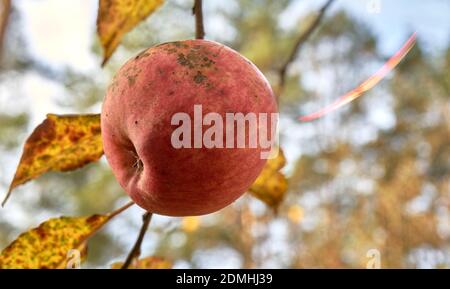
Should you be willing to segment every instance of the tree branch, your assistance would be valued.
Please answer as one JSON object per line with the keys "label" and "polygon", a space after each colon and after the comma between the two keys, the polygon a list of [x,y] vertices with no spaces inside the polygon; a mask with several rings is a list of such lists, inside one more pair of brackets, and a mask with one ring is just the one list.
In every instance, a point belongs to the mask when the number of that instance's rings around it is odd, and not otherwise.
{"label": "tree branch", "polygon": [[295,44],[289,56],[285,62],[281,67],[279,71],[279,85],[280,91],[284,87],[286,79],[286,75],[288,67],[295,58],[297,56],[298,52],[301,47],[308,39],[320,24],[325,13],[330,6],[334,0],[328,0],[322,7],[319,11],[316,17],[309,27],[308,27],[304,33],[302,33],[295,43]]}
{"label": "tree branch", "polygon": [[195,24],[196,29],[195,36],[196,39],[203,39],[205,35],[203,20],[202,4],[202,0],[195,0],[192,12],[195,16]]}
{"label": "tree branch", "polygon": [[2,0],[1,3],[0,22],[0,58],[2,55],[3,49],[4,39],[6,32],[6,30],[8,23],[11,7],[11,0]]}
{"label": "tree branch", "polygon": [[152,217],[152,213],[148,212],[146,212],[143,216],[143,223],[141,228],[137,239],[133,247],[127,257],[126,260],[122,266],[121,269],[127,269],[130,265],[134,259],[139,257],[141,253],[141,245],[149,225]]}

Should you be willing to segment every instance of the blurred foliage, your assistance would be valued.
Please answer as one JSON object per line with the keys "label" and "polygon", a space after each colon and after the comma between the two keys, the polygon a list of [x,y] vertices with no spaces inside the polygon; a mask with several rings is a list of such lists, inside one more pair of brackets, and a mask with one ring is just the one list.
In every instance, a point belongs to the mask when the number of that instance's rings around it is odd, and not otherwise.
{"label": "blurred foliage", "polygon": [[17,147],[20,143],[19,140],[10,136],[15,136],[19,135],[23,132],[26,127],[28,123],[28,115],[24,113],[21,113],[17,115],[9,115],[2,112],[0,115],[0,146],[7,150]]}
{"label": "blurred foliage", "polygon": [[[155,257],[147,257],[137,260],[135,260],[134,264],[130,265],[129,269],[170,269],[173,265],[168,261],[161,258]],[[113,263],[111,266],[112,269],[120,269],[124,263],[118,262],[117,263]]]}
{"label": "blurred foliage", "polygon": [[[177,266],[204,267],[206,263],[221,266],[224,259],[236,258],[236,267],[275,267],[292,268],[315,267],[365,268],[368,261],[367,252],[372,249],[380,250],[381,267],[450,267],[450,104],[450,47],[442,54],[425,52],[419,43],[396,69],[390,78],[354,103],[316,122],[281,127],[281,145],[291,158],[287,158],[288,190],[275,215],[259,201],[246,196],[218,213],[206,216],[170,221],[168,226],[150,226],[149,236],[154,245],[142,256],[160,256]],[[302,49],[289,71],[286,86],[280,99],[282,116],[294,118],[323,105],[356,85],[386,58],[377,53],[378,39],[374,37],[367,23],[357,21],[342,11],[326,15],[323,24]],[[125,60],[144,48],[159,42],[193,37],[193,21],[190,1],[168,1],[149,19],[126,36],[105,69],[84,74],[67,69],[56,71],[18,49],[26,40],[20,31],[20,13],[14,11],[1,71],[0,86],[31,70],[62,84],[69,96],[57,100],[62,107],[74,107],[81,113],[98,106],[107,83],[114,72]],[[277,68],[288,55],[294,41],[310,20],[312,13],[300,18],[293,29],[280,29],[279,16],[295,1],[241,0],[229,2],[232,9],[205,10],[207,38],[223,41],[254,61],[274,85],[277,81]],[[20,204],[27,210],[38,213],[55,212],[73,215],[89,214],[111,210],[117,199],[124,195],[105,163],[100,162],[68,174],[52,173],[39,179],[34,186],[24,186],[23,190],[37,190],[41,192],[35,202]],[[0,107],[0,160],[11,160],[5,157],[23,142],[29,117],[29,108],[13,114]],[[123,248],[108,230],[92,238],[87,266],[96,266],[122,259],[128,248]],[[16,225],[0,219],[0,248],[4,247],[18,236]],[[236,34],[228,38],[208,33],[214,17]],[[101,64],[101,50],[97,39],[92,49]],[[137,234],[137,228],[130,225],[127,234]],[[8,177],[1,175],[2,183]]]}

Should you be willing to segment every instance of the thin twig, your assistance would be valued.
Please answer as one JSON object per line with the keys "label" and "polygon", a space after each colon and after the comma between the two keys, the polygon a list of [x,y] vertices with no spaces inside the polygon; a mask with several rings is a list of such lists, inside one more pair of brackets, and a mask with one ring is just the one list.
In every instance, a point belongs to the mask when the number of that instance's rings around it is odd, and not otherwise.
{"label": "thin twig", "polygon": [[131,201],[129,202],[123,206],[119,208],[114,211],[109,213],[108,216],[111,219],[124,211],[136,203],[132,202],[134,201]]}
{"label": "thin twig", "polygon": [[286,79],[286,73],[288,68],[291,63],[295,58],[298,52],[301,47],[308,39],[316,29],[319,25],[325,13],[330,6],[334,0],[328,0],[322,7],[319,11],[316,17],[309,27],[304,31],[297,40],[289,56],[285,62],[281,67],[279,71],[279,85],[280,91],[284,87]]}
{"label": "thin twig", "polygon": [[148,212],[146,212],[143,216],[143,223],[141,228],[137,239],[132,249],[126,259],[126,260],[122,266],[121,269],[127,269],[133,261],[134,259],[139,257],[141,253],[141,245],[149,225],[152,217],[152,213]]}
{"label": "thin twig", "polygon": [[203,20],[202,4],[202,0],[195,0],[194,6],[193,7],[192,12],[195,16],[195,29],[196,27],[195,36],[196,34],[195,38],[198,39],[203,39],[205,35]]}

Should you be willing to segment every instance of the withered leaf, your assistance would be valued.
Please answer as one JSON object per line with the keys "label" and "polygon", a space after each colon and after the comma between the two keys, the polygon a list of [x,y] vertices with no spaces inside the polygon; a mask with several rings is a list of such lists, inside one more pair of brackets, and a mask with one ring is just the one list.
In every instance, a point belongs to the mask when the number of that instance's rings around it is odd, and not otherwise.
{"label": "withered leaf", "polygon": [[103,149],[101,137],[100,118],[100,114],[72,115],[64,115],[48,114],[46,119],[32,133],[25,143],[23,153],[18,166],[14,177],[11,183],[6,197],[2,204],[3,206],[14,188],[47,172],[52,171],[70,171],[81,167],[87,164],[98,160],[103,155]]}
{"label": "withered leaf", "polygon": [[100,0],[97,21],[97,32],[99,36],[101,44],[104,50],[104,56],[102,66],[106,63],[119,44],[124,35],[158,8],[165,0]]}
{"label": "withered leaf", "polygon": [[286,178],[279,170],[285,165],[286,161],[283,152],[280,148],[277,156],[268,160],[262,171],[258,177],[249,189],[250,193],[254,196],[262,201],[275,210],[283,199],[287,190],[287,182]]}
{"label": "withered leaf", "polygon": [[131,206],[134,203],[130,203],[109,214],[103,215],[94,215],[87,217],[67,217],[53,218],[44,222],[37,227],[22,234],[0,253],[0,269],[15,268],[26,268],[30,269],[41,268],[47,268],[51,269],[66,268],[67,262],[72,258],[69,253],[72,250],[79,250],[81,259],[85,255],[86,241],[104,225],[115,216]]}

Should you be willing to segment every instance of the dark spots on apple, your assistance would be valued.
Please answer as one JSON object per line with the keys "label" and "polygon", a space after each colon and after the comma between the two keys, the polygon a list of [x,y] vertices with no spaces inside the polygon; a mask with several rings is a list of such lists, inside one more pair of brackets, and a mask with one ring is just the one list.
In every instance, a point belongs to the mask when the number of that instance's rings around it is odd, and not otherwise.
{"label": "dark spots on apple", "polygon": [[197,71],[197,73],[194,77],[194,79],[195,83],[200,84],[204,82],[207,78],[206,76],[201,73],[201,71]]}
{"label": "dark spots on apple", "polygon": [[129,86],[133,86],[135,84],[136,80],[136,76],[127,76],[128,84]]}

